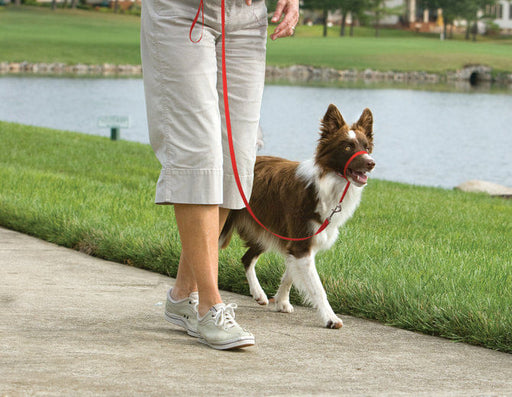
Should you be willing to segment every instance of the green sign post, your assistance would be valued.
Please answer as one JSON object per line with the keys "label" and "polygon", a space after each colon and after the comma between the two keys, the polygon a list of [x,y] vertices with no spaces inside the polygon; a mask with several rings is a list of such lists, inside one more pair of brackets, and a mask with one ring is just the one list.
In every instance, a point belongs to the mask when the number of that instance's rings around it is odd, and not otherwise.
{"label": "green sign post", "polygon": [[98,122],[98,127],[105,128],[110,128],[111,132],[111,140],[118,140],[120,137],[120,128],[130,128],[131,124],[131,120],[129,116],[121,116],[111,115],[109,116],[103,116],[99,117]]}

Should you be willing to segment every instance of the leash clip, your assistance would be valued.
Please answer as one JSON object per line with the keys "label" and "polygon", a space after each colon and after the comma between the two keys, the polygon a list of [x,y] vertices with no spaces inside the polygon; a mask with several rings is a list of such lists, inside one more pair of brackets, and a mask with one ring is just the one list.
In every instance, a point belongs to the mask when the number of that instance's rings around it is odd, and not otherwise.
{"label": "leash clip", "polygon": [[341,212],[342,208],[342,204],[340,203],[338,203],[335,208],[331,211],[331,213],[327,218],[329,222],[330,223],[332,219],[335,214]]}

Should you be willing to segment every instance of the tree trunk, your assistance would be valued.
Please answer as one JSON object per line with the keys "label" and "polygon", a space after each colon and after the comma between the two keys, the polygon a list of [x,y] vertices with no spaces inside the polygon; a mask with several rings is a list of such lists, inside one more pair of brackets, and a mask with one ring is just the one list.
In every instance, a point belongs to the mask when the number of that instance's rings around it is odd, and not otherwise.
{"label": "tree trunk", "polygon": [[51,7],[52,10],[55,10],[56,8],[56,0],[52,0]]}
{"label": "tree trunk", "polygon": [[350,27],[349,32],[350,37],[353,37],[354,35],[354,27],[356,19],[354,15],[355,14],[352,14],[351,23]]}
{"label": "tree trunk", "polygon": [[379,33],[380,17],[380,11],[377,11],[376,14],[375,32],[375,37],[379,37]]}
{"label": "tree trunk", "polygon": [[71,4],[71,8],[74,9],[76,9],[78,1],[79,0],[72,0]]}
{"label": "tree trunk", "polygon": [[340,36],[345,36],[345,32],[346,24],[347,13],[346,11],[342,11],[341,27],[340,32]]}
{"label": "tree trunk", "polygon": [[328,14],[328,10],[324,8],[323,11],[323,37],[327,37],[327,24]]}
{"label": "tree trunk", "polygon": [[470,22],[468,21],[466,21],[466,25],[465,40],[469,40],[470,32]]}

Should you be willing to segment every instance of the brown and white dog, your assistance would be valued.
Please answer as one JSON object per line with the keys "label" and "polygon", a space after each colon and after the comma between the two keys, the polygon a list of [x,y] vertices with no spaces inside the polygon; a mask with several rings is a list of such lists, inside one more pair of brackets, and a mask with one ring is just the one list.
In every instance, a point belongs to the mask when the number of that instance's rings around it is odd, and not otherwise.
{"label": "brown and white dog", "polygon": [[[347,182],[342,176],[346,163],[355,152],[364,151],[371,153],[373,147],[373,116],[369,109],[364,110],[359,120],[351,126],[347,125],[336,106],[331,104],[321,122],[321,132],[314,158],[300,163],[270,156],[258,156],[255,166],[254,182],[250,205],[256,215],[264,225],[277,234],[292,237],[306,237],[314,233],[337,205]],[[338,230],[353,214],[360,202],[363,188],[367,182],[366,172],[370,172],[376,164],[368,153],[355,158],[350,164],[346,174],[351,183],[343,202],[341,212],[334,214],[330,223],[324,231],[312,238],[304,241],[286,241],[278,238],[266,231],[255,222],[246,209],[231,211],[219,238],[219,245],[224,249],[228,244],[235,229],[249,248],[242,259],[253,298],[263,306],[269,302],[256,276],[255,267],[258,257],[268,251],[280,252],[285,258],[286,269],[274,299],[278,311],[291,313],[293,309],[288,297],[293,283],[318,312],[323,325],[329,328],[341,328],[342,320],[333,313],[315,266],[315,256],[317,252],[328,249],[334,244],[338,236]]]}

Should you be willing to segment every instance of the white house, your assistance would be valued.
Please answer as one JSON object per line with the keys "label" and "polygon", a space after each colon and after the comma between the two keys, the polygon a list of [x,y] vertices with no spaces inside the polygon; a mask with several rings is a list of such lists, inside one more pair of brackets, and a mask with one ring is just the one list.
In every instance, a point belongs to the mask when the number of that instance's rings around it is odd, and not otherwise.
{"label": "white house", "polygon": [[491,17],[494,21],[501,29],[508,30],[512,30],[512,1],[500,0],[496,5],[492,6],[487,6],[485,11],[485,15]]}

